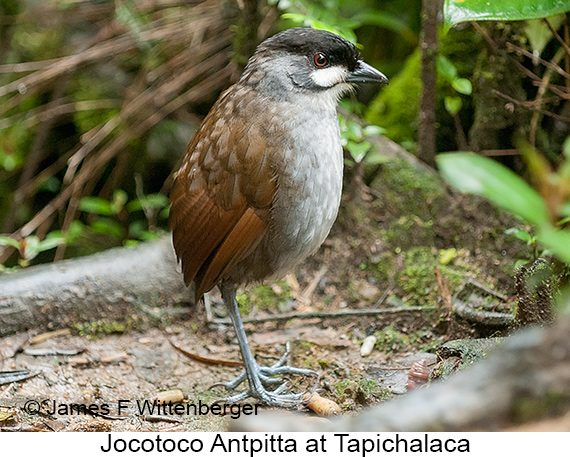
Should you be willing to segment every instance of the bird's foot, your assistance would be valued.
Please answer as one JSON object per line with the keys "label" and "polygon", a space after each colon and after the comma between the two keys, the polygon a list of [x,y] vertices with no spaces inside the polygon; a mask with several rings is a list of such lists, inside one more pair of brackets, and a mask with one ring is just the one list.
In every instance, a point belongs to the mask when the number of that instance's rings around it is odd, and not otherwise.
{"label": "bird's foot", "polygon": [[[250,381],[246,371],[230,382],[213,384],[210,388],[222,386],[227,390],[235,390],[243,381],[248,380],[249,388],[244,392],[218,400],[216,403],[224,403],[229,404],[239,402],[249,398],[255,398],[270,406],[289,407],[297,406],[302,403],[303,394],[283,394],[288,386],[287,382],[284,382],[281,376],[286,375],[317,376],[316,372],[312,370],[297,368],[285,365],[290,351],[290,346],[287,342],[286,352],[273,366],[260,366],[255,364],[252,375],[254,378],[253,382]],[[273,390],[266,389],[277,385],[277,387]]]}
{"label": "bird's foot", "polygon": [[[286,351],[280,359],[272,366],[260,366],[256,364],[255,368],[256,374],[263,386],[268,387],[283,384],[283,378],[274,376],[288,375],[315,376],[318,374],[313,370],[297,368],[285,365],[290,352],[290,343],[287,342],[286,347]],[[247,379],[247,372],[245,371],[233,380],[228,382],[222,382],[213,384],[210,388],[223,387],[227,390],[235,390],[241,383]]]}
{"label": "bird's foot", "polygon": [[239,394],[217,400],[215,403],[231,404],[239,402],[249,398],[253,398],[258,400],[269,406],[286,407],[284,408],[295,407],[301,404],[303,400],[303,394],[297,394],[293,393],[287,394],[282,393],[288,388],[287,383],[283,383],[273,391],[269,391],[262,386],[257,386]]}

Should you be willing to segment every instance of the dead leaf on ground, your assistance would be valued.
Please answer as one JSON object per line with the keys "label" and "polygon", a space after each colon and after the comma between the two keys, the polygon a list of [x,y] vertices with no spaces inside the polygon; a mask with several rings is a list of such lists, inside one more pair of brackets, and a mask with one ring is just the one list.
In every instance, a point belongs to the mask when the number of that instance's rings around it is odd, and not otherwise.
{"label": "dead leaf on ground", "polygon": [[195,361],[209,365],[221,365],[235,367],[239,367],[243,366],[243,362],[239,361],[235,361],[209,358],[198,355],[187,351],[175,345],[174,343],[170,342],[171,346],[179,352],[185,356]]}

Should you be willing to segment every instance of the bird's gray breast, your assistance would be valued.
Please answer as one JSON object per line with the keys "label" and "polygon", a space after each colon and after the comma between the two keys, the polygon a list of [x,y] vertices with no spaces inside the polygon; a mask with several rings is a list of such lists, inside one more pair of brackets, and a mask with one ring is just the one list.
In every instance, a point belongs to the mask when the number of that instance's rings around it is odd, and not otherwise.
{"label": "bird's gray breast", "polygon": [[305,108],[300,115],[290,122],[288,138],[284,142],[284,151],[283,160],[276,164],[278,185],[272,212],[272,219],[265,245],[271,269],[278,274],[285,272],[316,250],[326,238],[337,215],[342,191],[342,170],[343,162],[338,121],[336,111]]}

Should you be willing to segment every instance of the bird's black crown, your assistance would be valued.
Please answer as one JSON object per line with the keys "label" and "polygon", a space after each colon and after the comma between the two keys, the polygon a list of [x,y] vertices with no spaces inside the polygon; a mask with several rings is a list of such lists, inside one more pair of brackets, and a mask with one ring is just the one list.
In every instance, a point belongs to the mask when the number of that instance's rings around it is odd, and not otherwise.
{"label": "bird's black crown", "polygon": [[351,72],[356,66],[361,57],[359,52],[355,45],[343,38],[333,33],[327,31],[308,28],[292,28],[277,34],[260,44],[255,53],[264,54],[273,53],[282,51],[305,56],[310,58],[320,52],[326,55],[331,65],[345,65]]}

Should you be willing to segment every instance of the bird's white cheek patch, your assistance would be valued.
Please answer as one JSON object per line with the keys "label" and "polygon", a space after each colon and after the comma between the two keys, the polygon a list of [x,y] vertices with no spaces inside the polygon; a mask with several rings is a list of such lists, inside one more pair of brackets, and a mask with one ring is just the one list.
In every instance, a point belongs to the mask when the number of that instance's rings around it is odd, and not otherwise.
{"label": "bird's white cheek patch", "polygon": [[347,75],[347,71],[345,68],[338,66],[334,66],[315,70],[311,73],[311,78],[313,79],[314,83],[321,87],[329,88],[344,81]]}

